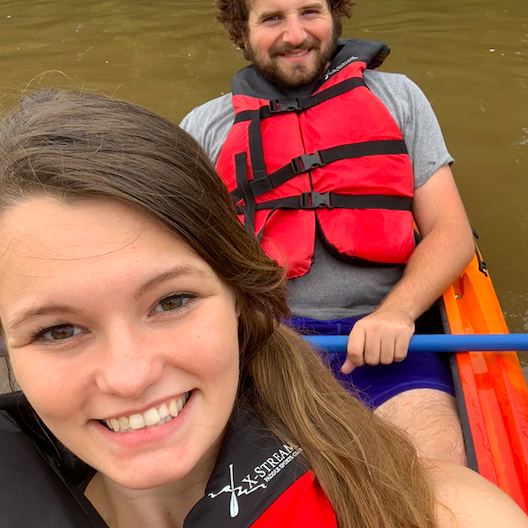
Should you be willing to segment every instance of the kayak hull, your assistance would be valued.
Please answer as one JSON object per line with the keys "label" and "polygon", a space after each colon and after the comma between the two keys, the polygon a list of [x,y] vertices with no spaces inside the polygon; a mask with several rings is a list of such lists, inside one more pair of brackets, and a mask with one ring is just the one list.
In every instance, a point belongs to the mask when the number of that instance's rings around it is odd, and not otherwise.
{"label": "kayak hull", "polygon": [[[462,421],[467,417],[466,432],[466,445],[471,466],[510,495],[528,514],[528,392],[517,354],[513,352],[457,352],[455,358],[459,393],[458,398]],[[448,331],[453,334],[492,334],[509,333],[488,273],[483,266],[482,261],[477,254],[462,275],[443,295]]]}

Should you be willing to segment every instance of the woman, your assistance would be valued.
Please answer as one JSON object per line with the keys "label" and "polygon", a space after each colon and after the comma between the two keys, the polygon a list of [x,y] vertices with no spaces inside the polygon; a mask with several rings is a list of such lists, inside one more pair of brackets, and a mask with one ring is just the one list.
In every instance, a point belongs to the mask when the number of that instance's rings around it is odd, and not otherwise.
{"label": "woman", "polygon": [[82,94],[47,91],[28,97],[0,128],[0,318],[6,355],[25,398],[4,397],[0,433],[1,527],[112,527],[246,526],[439,527],[528,526],[524,515],[504,494],[468,470],[443,464],[422,466],[409,442],[342,390],[302,339],[276,322],[287,316],[283,275],[277,265],[265,256],[237,220],[223,186],[197,144],[185,132],[145,110],[130,104]]}

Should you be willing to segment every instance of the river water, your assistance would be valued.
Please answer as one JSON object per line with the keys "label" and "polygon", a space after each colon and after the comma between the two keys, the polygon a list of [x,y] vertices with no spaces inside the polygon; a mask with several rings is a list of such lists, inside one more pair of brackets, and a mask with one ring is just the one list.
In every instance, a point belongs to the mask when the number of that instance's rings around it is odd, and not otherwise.
{"label": "river water", "polygon": [[[406,74],[424,90],[440,121],[449,148],[456,161],[453,171],[470,219],[479,236],[479,244],[487,263],[511,332],[528,332],[528,110],[528,2],[524,0],[358,0],[352,18],[345,21],[343,35],[384,41],[393,49],[382,70]],[[228,91],[231,74],[246,64],[241,53],[227,39],[223,29],[216,21],[213,0],[45,0],[2,0],[0,8],[0,106],[2,111],[12,106],[22,92],[45,86],[84,88],[118,96],[147,107],[176,122],[195,106]],[[528,375],[528,353],[520,353],[524,369]]]}

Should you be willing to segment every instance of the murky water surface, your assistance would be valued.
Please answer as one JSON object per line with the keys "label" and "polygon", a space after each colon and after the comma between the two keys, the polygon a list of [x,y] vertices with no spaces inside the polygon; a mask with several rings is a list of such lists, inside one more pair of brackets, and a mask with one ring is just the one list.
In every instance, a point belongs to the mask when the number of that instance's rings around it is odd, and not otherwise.
{"label": "murky water surface", "polygon": [[[344,24],[344,35],[385,41],[393,50],[382,69],[406,74],[420,85],[432,103],[441,123],[450,150],[456,159],[454,173],[471,221],[480,236],[480,243],[511,332],[528,332],[528,5],[525,0],[358,0],[353,17]],[[145,106],[177,122],[196,105],[229,91],[230,75],[246,64],[240,52],[233,47],[216,21],[212,0],[31,0],[3,0],[0,7],[0,107],[9,108],[23,91],[41,86],[80,87],[111,93]],[[521,358],[528,374],[528,353],[522,353]]]}

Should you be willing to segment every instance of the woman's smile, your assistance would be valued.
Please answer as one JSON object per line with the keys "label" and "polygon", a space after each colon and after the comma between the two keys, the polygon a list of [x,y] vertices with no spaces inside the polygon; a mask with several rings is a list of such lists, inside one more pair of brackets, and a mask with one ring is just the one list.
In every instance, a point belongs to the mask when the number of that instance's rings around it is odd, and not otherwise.
{"label": "woman's smile", "polygon": [[[161,445],[165,442],[176,442],[189,434],[188,428],[192,427],[192,408],[194,403],[192,399],[192,393],[186,393],[191,395],[187,396],[183,404],[184,398],[177,399],[178,403],[172,404],[175,400],[171,400],[174,416],[170,412],[166,417],[149,426],[144,425],[135,429],[131,428],[131,423],[137,420],[136,426],[145,421],[145,415],[149,416],[151,410],[155,409],[158,414],[166,412],[160,409],[167,406],[163,403],[158,409],[154,407],[145,412],[105,420],[93,420],[89,422],[94,428],[95,434],[101,435],[104,440],[116,448],[131,452],[136,451],[141,452]],[[107,423],[117,420],[118,430]]]}
{"label": "woman's smile", "polygon": [[147,428],[158,427],[170,421],[178,416],[187,402],[190,396],[190,392],[187,392],[179,398],[174,398],[169,401],[158,406],[154,406],[144,412],[131,414],[128,416],[122,416],[101,420],[106,424],[108,428],[116,432],[128,433]]}

